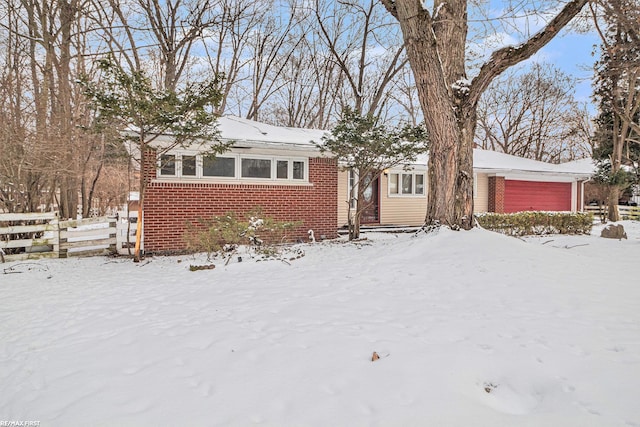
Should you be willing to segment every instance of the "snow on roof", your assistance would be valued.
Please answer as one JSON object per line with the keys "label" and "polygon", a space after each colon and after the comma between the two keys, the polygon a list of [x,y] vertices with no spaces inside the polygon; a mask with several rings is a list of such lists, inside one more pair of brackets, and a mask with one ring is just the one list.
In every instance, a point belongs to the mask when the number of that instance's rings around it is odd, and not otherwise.
{"label": "snow on roof", "polygon": [[[277,146],[288,149],[309,150],[317,151],[318,149],[315,143],[321,143],[324,135],[328,134],[328,131],[321,130],[275,126],[235,116],[222,116],[217,119],[217,127],[221,140],[230,141],[236,146],[258,147]],[[152,145],[159,147],[170,145],[173,141],[173,137],[169,134],[163,134],[153,140]],[[193,149],[207,145],[210,141],[198,141],[188,146]],[[129,131],[135,133],[135,129]],[[138,147],[130,147],[134,149]]]}
{"label": "snow on roof", "polygon": [[[255,146],[266,144],[275,144],[285,146],[297,146],[304,149],[317,149],[314,143],[321,143],[322,137],[330,133],[325,130],[299,128],[276,126],[230,115],[220,117],[217,121],[222,140],[234,141],[238,145],[245,144]],[[583,159],[558,165],[534,160],[498,152],[480,149],[474,149],[474,169],[480,170],[503,171],[512,171],[542,173],[580,175],[588,176],[593,174],[594,167],[591,159]],[[427,165],[428,155],[419,156],[414,165]]]}
{"label": "snow on roof", "polygon": [[[592,162],[591,159],[582,159],[577,161],[560,164],[553,164],[520,157],[512,155],[494,151],[479,149],[473,149],[473,155],[474,169],[478,170],[497,171],[511,171],[558,174],[591,175],[593,172],[593,164],[590,169],[587,162]],[[424,154],[417,159],[416,164],[427,164],[428,156]]]}
{"label": "snow on roof", "polygon": [[481,169],[519,170],[524,171],[551,172],[557,171],[554,165],[544,162],[529,159],[494,151],[478,149],[474,149],[474,168]]}
{"label": "snow on roof", "polygon": [[596,167],[592,158],[585,158],[567,162],[563,163],[559,165],[570,170],[573,170],[577,172],[587,174],[591,174],[595,173]]}
{"label": "snow on roof", "polygon": [[311,129],[285,127],[275,126],[234,116],[223,116],[218,119],[218,128],[223,139],[236,141],[278,143],[284,144],[305,145],[310,147],[314,147],[313,142],[320,143],[324,135],[328,133],[327,131]]}

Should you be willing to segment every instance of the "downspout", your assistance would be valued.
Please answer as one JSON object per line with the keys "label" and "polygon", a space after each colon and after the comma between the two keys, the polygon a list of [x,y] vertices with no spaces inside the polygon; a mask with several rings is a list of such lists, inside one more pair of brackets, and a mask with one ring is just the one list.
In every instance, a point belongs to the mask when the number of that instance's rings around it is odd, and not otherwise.
{"label": "downspout", "polygon": [[593,179],[592,178],[590,175],[586,180],[582,181],[581,186],[581,199],[580,212],[584,212],[584,208],[585,204],[584,205],[585,197],[585,184]]}

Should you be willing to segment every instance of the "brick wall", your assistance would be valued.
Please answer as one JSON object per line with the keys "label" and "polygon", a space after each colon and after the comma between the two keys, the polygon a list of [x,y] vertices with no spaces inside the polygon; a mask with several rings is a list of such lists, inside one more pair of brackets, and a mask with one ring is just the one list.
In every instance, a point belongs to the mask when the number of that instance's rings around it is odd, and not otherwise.
{"label": "brick wall", "polygon": [[307,230],[313,229],[316,239],[323,235],[329,238],[337,238],[337,163],[334,159],[320,158],[309,158],[309,185],[236,184],[190,183],[151,181],[146,190],[144,204],[144,245],[146,253],[159,253],[178,252],[185,249],[183,237],[188,222],[194,223],[200,218],[207,219],[233,211],[240,217],[257,207],[261,207],[265,216],[271,217],[279,221],[303,221],[303,225],[292,233],[293,238],[307,238]]}
{"label": "brick wall", "polygon": [[504,205],[505,183],[505,178],[503,177],[492,176],[488,178],[488,211],[496,213],[504,213]]}

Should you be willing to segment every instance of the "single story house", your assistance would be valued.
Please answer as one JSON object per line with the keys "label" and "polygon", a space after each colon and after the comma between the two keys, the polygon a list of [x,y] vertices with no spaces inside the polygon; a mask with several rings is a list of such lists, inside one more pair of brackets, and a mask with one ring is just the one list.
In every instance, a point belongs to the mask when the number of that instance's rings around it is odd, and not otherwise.
{"label": "single story house", "polygon": [[[144,198],[144,248],[147,253],[176,252],[186,249],[184,234],[189,224],[233,211],[240,217],[259,207],[264,215],[280,221],[299,221],[303,224],[291,233],[291,238],[308,238],[307,230],[313,230],[316,238],[337,238],[337,191],[338,169],[336,160],[321,153],[314,142],[321,142],[324,131],[278,127],[226,115],[217,121],[221,140],[233,142],[230,150],[213,158],[206,155],[206,144],[172,148],[158,157],[156,150],[150,150],[145,156],[142,169],[148,182]],[[172,137],[163,135],[152,143],[157,148],[170,146]]]}
{"label": "single story house", "polygon": [[[474,149],[474,213],[488,212],[507,213],[522,211],[581,211],[584,204],[584,184],[592,174],[582,163],[552,164],[487,150]],[[362,215],[363,224],[387,226],[419,226],[423,224],[427,205],[427,156],[422,156],[406,170],[401,166],[386,171],[366,190],[365,195],[371,203]],[[348,196],[352,179],[347,171],[341,171],[338,178],[338,226],[346,226],[349,212]]]}
{"label": "single story house", "polygon": [[[338,229],[347,224],[349,187],[353,181],[349,171],[339,167],[337,160],[319,150],[316,144],[320,142],[325,131],[274,126],[232,116],[224,116],[217,121],[221,140],[232,143],[231,150],[213,157],[206,156],[207,142],[164,150],[172,144],[172,137],[162,134],[152,145],[163,153],[158,157],[156,150],[149,150],[144,157],[142,170],[148,182],[144,199],[144,248],[147,253],[164,253],[181,251],[186,248],[184,236],[189,224],[233,211],[240,216],[260,206],[265,215],[281,221],[300,221],[301,225],[288,237],[306,239],[308,230],[313,230],[316,238],[337,238]],[[592,174],[572,165],[555,165],[490,151],[475,149],[474,154],[474,212],[513,212],[527,210],[575,211],[583,206],[583,184]],[[400,167],[387,170],[364,192],[372,203],[363,216],[363,223],[382,225],[416,226],[423,225],[427,201],[427,157],[422,157],[407,169]]]}

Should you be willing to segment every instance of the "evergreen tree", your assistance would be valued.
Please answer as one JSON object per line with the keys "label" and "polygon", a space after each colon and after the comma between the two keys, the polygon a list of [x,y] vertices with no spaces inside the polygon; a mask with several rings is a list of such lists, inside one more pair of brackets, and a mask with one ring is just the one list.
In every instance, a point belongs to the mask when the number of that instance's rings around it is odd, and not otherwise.
{"label": "evergreen tree", "polygon": [[427,152],[427,134],[423,127],[419,126],[415,127],[407,125],[391,129],[380,123],[378,118],[370,114],[362,115],[352,108],[347,107],[343,110],[341,118],[332,131],[330,136],[323,137],[323,143],[318,145],[323,152],[329,152],[336,157],[341,165],[353,174],[354,179],[347,202],[349,235],[349,241],[358,238],[360,233],[360,224],[362,213],[368,206],[364,197],[365,192],[372,182],[378,179],[384,170],[390,168],[415,161],[418,154]]}
{"label": "evergreen tree", "polygon": [[[157,158],[161,158],[161,154],[175,147],[200,142],[209,154],[213,155],[227,150],[229,145],[219,142],[216,124],[217,117],[214,112],[222,97],[219,89],[220,79],[216,78],[204,82],[188,84],[178,90],[160,90],[153,87],[149,78],[141,71],[126,72],[112,60],[101,60],[98,65],[102,73],[102,81],[95,83],[86,79],[82,81],[85,91],[98,115],[97,126],[116,126],[125,143],[130,143],[136,150],[140,161],[139,204],[134,261],[140,261],[140,249],[142,216],[147,179],[145,159],[150,149],[156,151]],[[172,144],[154,148],[152,144],[160,135],[170,135],[173,139]]]}

